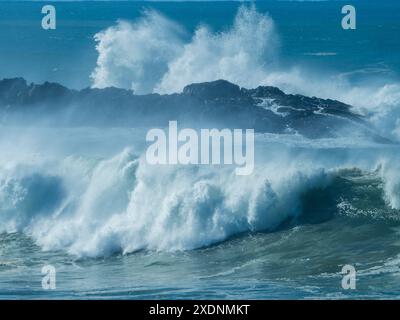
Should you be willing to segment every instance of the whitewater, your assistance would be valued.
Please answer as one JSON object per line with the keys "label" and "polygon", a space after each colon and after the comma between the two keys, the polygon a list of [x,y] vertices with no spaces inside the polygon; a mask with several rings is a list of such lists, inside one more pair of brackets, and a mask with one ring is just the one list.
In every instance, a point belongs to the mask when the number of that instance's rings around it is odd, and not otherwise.
{"label": "whitewater", "polygon": [[[253,175],[237,177],[234,167],[221,165],[151,165],[146,162],[146,130],[142,128],[120,128],[24,126],[0,124],[0,270],[1,296],[14,298],[23,293],[34,297],[119,298],[289,298],[399,297],[400,262],[398,237],[400,230],[400,83],[396,80],[366,78],[356,85],[344,74],[324,74],[302,66],[285,66],[280,60],[280,38],[272,18],[251,6],[240,6],[230,28],[217,32],[205,25],[199,25],[192,35],[178,22],[155,10],[146,9],[136,21],[121,20],[94,35],[98,56],[91,78],[93,88],[103,89],[111,86],[128,89],[137,94],[179,94],[187,84],[223,79],[247,88],[269,85],[278,87],[286,92],[339,100],[354,106],[352,111],[363,116],[371,129],[391,142],[380,143],[351,132],[336,138],[309,139],[288,128],[287,134],[257,133],[255,137],[255,163]],[[49,261],[57,267],[62,285],[55,295],[41,291],[36,268]],[[360,284],[357,292],[343,292],[340,287],[341,265],[356,264]],[[19,281],[23,286],[12,286]]]}

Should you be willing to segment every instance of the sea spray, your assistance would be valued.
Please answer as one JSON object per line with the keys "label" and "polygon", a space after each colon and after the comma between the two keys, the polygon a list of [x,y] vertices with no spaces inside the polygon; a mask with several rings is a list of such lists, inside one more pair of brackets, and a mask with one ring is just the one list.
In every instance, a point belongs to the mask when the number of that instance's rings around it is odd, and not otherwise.
{"label": "sea spray", "polygon": [[[342,196],[352,202],[352,195],[357,197],[359,178],[348,179],[341,169],[357,167],[373,173],[384,158],[388,162],[383,171],[387,177],[373,184],[378,186],[382,183],[395,208],[397,180],[392,165],[398,154],[397,146],[383,148],[370,143],[370,147],[359,144],[349,146],[338,140],[333,154],[331,141],[325,148],[323,142],[287,135],[256,135],[256,153],[254,173],[248,176],[236,176],[234,167],[226,166],[219,167],[195,165],[151,166],[145,159],[145,149],[133,146],[118,152],[110,151],[107,156],[99,157],[94,150],[83,148],[97,136],[105,147],[104,131],[100,129],[78,129],[77,134],[71,136],[71,130],[46,129],[43,141],[39,135],[30,134],[30,148],[19,149],[19,156],[2,154],[0,170],[0,216],[2,232],[20,232],[32,237],[44,250],[62,250],[79,257],[105,256],[119,252],[128,253],[143,249],[165,251],[188,250],[212,245],[244,233],[271,232],[284,225],[293,225],[330,219],[330,214],[344,214],[338,206]],[[123,146],[132,144],[128,129],[120,131],[119,141]],[[389,208],[383,206],[386,193],[382,193],[381,200],[376,206],[389,212]],[[36,153],[34,146],[41,149],[42,157]],[[381,194],[379,189],[369,191],[374,192],[374,196]],[[12,168],[5,165],[12,160],[14,164]],[[348,183],[354,184],[354,189],[348,189]],[[50,136],[59,143],[53,145]],[[365,216],[360,206],[359,216]],[[68,150],[82,150],[74,154]],[[371,184],[368,177],[365,188]],[[393,211],[388,219],[395,216]],[[368,207],[376,205],[372,201]]]}

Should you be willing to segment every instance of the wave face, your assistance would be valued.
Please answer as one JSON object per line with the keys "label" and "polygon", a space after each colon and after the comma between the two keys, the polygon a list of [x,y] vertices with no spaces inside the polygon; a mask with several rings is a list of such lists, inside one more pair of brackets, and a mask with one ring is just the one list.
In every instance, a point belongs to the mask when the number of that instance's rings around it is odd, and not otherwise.
{"label": "wave face", "polygon": [[367,76],[361,84],[352,84],[351,74],[330,74],[298,65],[284,66],[280,63],[279,42],[279,35],[271,17],[258,12],[254,6],[240,6],[231,28],[221,32],[215,32],[205,25],[199,26],[188,42],[184,27],[155,11],[145,11],[141,19],[135,22],[122,21],[96,35],[98,57],[96,69],[92,73],[93,87],[100,88],[111,86],[132,89],[139,93],[168,93],[181,92],[186,84],[224,79],[244,87],[256,87],[260,85],[276,86],[289,93],[297,93],[342,101],[355,107],[355,111],[368,117],[373,125],[380,129],[382,134],[397,140],[400,138],[400,83],[390,80],[368,81]]}
{"label": "wave face", "polygon": [[[139,136],[126,128],[118,133],[101,133],[101,129],[43,129],[42,136],[28,131],[19,141],[30,148],[11,150],[10,154],[1,156],[0,169],[0,232],[20,232],[32,237],[44,250],[62,250],[79,257],[105,256],[118,252],[128,253],[144,249],[163,251],[189,250],[212,245],[244,233],[271,231],[296,225],[322,222],[343,215],[353,218],[362,218],[398,223],[400,207],[400,178],[394,160],[398,154],[398,146],[360,145],[357,141],[351,146],[340,143],[332,150],[332,141],[325,141],[330,147],[317,146],[313,140],[279,135],[257,135],[257,157],[253,176],[238,177],[233,168],[206,166],[156,166],[148,165],[139,146],[117,152],[121,146],[132,145],[132,135]],[[113,138],[121,144],[103,155],[87,149],[88,144],[103,143],[102,150],[107,149],[107,142],[114,146]],[[11,133],[3,129],[3,136]],[[73,153],[67,150],[82,150]]]}

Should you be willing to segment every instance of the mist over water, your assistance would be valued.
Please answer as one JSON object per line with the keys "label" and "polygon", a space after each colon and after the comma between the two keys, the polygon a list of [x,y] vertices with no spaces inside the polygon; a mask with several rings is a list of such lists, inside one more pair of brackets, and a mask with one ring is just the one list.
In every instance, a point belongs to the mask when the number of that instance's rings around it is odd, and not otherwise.
{"label": "mist over water", "polygon": [[152,93],[179,93],[187,84],[224,79],[247,88],[254,88],[260,85],[276,86],[289,93],[295,93],[339,100],[354,106],[356,112],[370,117],[372,124],[389,136],[398,139],[400,130],[398,120],[400,105],[400,82],[382,79],[376,85],[376,79],[364,78],[361,85],[354,84],[342,74],[328,74],[297,65],[286,67],[279,62],[280,50],[279,35],[275,29],[273,20],[269,15],[258,12],[254,5],[244,5],[239,8],[231,27],[223,31],[214,31],[205,25],[198,26],[188,43],[184,41],[186,32],[183,26],[154,10],[147,10],[136,22],[120,21],[116,25],[96,34],[98,56],[97,65],[91,76],[94,88],[102,88],[112,86],[131,89],[139,94]]}
{"label": "mist over water", "polygon": [[[398,221],[400,179],[395,159],[398,155],[398,146],[383,146],[370,142],[350,141],[346,144],[327,140],[316,143],[312,140],[280,135],[256,135],[256,154],[254,175],[238,177],[234,167],[201,165],[150,165],[146,163],[143,146],[134,142],[144,132],[122,129],[112,134],[103,134],[101,129],[37,129],[29,129],[25,136],[9,128],[2,128],[2,137],[12,133],[24,147],[1,156],[0,194],[2,214],[0,232],[21,232],[31,236],[44,250],[65,250],[73,255],[94,257],[108,255],[119,252],[128,253],[143,249],[169,251],[195,249],[220,242],[242,233],[260,231],[274,231],[284,223],[297,225],[304,214],[318,221],[340,214],[344,201],[341,186],[336,179],[345,179],[348,170],[358,177],[361,187],[365,178],[366,193],[378,193],[379,197],[365,208],[355,201],[351,215],[370,216],[369,210],[379,210],[371,219],[387,219],[394,222]],[[307,199],[317,190],[332,198],[320,208],[307,213],[313,201]],[[368,191],[369,178],[375,180],[376,186]],[[358,184],[350,179],[350,192]],[[336,209],[327,214],[330,205],[334,205]],[[5,149],[7,142],[1,139],[1,147]]]}
{"label": "mist over water", "polygon": [[[352,75],[326,71],[299,62],[294,64],[282,63],[282,37],[272,16],[260,11],[254,5],[240,5],[232,22],[218,31],[205,24],[196,25],[193,32],[181,22],[153,9],[148,9],[135,19],[124,19],[96,33],[93,40],[98,56],[90,77],[94,88],[114,87],[131,89],[138,94],[154,93],[171,94],[182,91],[183,87],[192,83],[224,79],[247,88],[268,85],[276,86],[287,92],[340,100],[353,106],[353,111],[364,115],[370,128],[393,142],[382,144],[351,131],[336,138],[309,139],[289,130],[287,134],[256,134],[255,171],[251,176],[236,176],[234,166],[151,166],[144,158],[146,147],[144,129],[97,127],[56,128],[36,123],[46,123],[48,115],[41,114],[26,127],[29,112],[20,118],[24,126],[1,124],[0,131],[0,240],[0,280],[6,297],[18,297],[19,290],[33,296],[47,296],[38,288],[40,281],[21,279],[21,270],[36,277],[33,270],[45,262],[52,262],[58,268],[62,284],[59,297],[115,297],[119,298],[202,297],[202,290],[213,298],[389,297],[399,297],[400,173],[399,169],[400,99],[400,83],[393,77],[362,75],[362,81],[352,81]],[[343,293],[340,287],[340,267],[348,263],[356,265],[360,279],[359,291]],[[325,52],[310,52],[318,57],[336,57]],[[15,288],[17,280],[30,289]],[[107,117],[99,113],[92,117]]]}

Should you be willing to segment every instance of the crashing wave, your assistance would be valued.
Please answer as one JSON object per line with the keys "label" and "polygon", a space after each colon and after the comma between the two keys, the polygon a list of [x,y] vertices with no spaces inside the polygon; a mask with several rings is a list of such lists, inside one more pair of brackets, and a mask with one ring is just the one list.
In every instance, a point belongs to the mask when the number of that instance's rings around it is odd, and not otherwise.
{"label": "crashing wave", "polygon": [[[103,256],[119,252],[128,253],[143,249],[168,251],[188,250],[211,245],[244,233],[266,232],[305,223],[320,223],[338,216],[399,222],[399,177],[388,152],[386,162],[382,162],[383,155],[376,148],[355,150],[353,156],[350,150],[335,151],[320,149],[278,147],[265,141],[265,136],[260,136],[258,155],[254,174],[248,176],[238,177],[230,167],[192,165],[164,166],[152,166],[146,162],[140,150],[127,149],[111,157],[99,158],[92,156],[59,156],[55,159],[29,156],[23,151],[19,158],[10,159],[4,155],[0,166],[0,232],[20,232],[30,236],[45,250],[63,250],[80,257],[92,257]],[[87,145],[85,130],[73,141],[78,145]],[[49,129],[49,133],[69,136],[71,131],[63,132]],[[398,155],[398,149],[394,148],[392,157]],[[41,145],[42,153],[48,147]],[[312,145],[312,139],[306,143]]]}
{"label": "crashing wave", "polygon": [[145,11],[141,17],[135,21],[121,21],[96,35],[98,56],[97,65],[92,74],[93,88],[117,87],[131,89],[140,94],[151,93],[180,93],[187,84],[225,79],[242,87],[254,88],[260,85],[278,87],[286,92],[339,100],[354,107],[355,112],[364,115],[385,136],[398,140],[400,136],[400,82],[381,79],[380,84],[364,79],[363,85],[354,85],[345,74],[331,74],[296,65],[285,66],[280,63],[279,36],[273,20],[269,15],[258,12],[255,6],[241,5],[231,27],[217,32],[205,25],[199,25],[191,37],[181,25],[158,12],[151,10]]}

